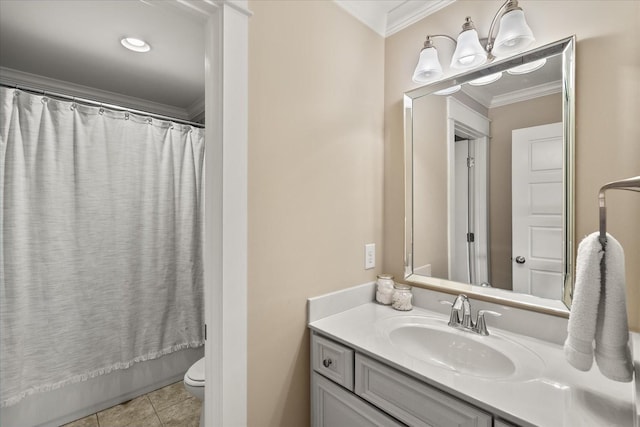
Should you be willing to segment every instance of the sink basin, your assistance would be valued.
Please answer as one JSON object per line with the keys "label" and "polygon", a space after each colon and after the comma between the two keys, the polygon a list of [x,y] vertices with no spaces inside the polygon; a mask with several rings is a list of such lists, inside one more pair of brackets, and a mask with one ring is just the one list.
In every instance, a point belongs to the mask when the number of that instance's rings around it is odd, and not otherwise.
{"label": "sink basin", "polygon": [[393,346],[411,357],[461,374],[490,379],[521,379],[525,377],[536,378],[544,366],[542,359],[526,347],[494,331],[490,331],[491,335],[483,336],[449,327],[446,320],[424,316],[398,316],[382,322],[380,327]]}

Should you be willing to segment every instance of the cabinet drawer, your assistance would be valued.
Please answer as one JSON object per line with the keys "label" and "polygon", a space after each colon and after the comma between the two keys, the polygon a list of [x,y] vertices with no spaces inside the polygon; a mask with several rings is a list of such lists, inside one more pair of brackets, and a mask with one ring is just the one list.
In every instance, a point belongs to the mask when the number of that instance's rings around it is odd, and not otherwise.
{"label": "cabinet drawer", "polygon": [[312,337],[312,369],[346,388],[353,392],[354,351],[349,348],[330,340],[314,334]]}
{"label": "cabinet drawer", "polygon": [[357,354],[355,364],[356,375],[355,388],[355,393],[404,423],[413,426],[432,426],[445,427],[449,426],[486,427],[492,427],[492,416],[433,387],[427,385],[402,373],[364,356]]}

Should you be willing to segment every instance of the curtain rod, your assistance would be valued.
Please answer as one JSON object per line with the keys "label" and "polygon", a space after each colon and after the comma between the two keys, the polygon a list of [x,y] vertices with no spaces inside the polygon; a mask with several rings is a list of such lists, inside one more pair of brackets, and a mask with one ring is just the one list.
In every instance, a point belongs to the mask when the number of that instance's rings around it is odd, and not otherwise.
{"label": "curtain rod", "polygon": [[46,90],[36,89],[20,84],[11,84],[0,81],[0,86],[20,90],[31,93],[74,102],[91,106],[95,106],[114,110],[126,112],[167,121],[188,125],[198,128],[206,128],[203,124],[145,111],[97,101],[80,97],[71,96]]}

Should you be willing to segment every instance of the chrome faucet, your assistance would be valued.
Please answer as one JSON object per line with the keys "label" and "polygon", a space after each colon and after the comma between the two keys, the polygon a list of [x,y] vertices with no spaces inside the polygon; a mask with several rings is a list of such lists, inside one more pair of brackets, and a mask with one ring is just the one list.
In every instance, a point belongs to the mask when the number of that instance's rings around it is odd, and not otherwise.
{"label": "chrome faucet", "polygon": [[466,295],[460,294],[455,300],[452,306],[450,315],[450,319],[448,323],[449,326],[457,328],[467,327],[471,326],[472,321],[471,319],[470,312],[471,312],[469,299]]}
{"label": "chrome faucet", "polygon": [[460,294],[455,300],[452,305],[449,322],[448,325],[455,328],[473,332],[485,336],[489,335],[489,333],[486,326],[485,315],[499,316],[502,314],[488,310],[479,310],[475,323],[472,318],[469,298],[465,294]]}

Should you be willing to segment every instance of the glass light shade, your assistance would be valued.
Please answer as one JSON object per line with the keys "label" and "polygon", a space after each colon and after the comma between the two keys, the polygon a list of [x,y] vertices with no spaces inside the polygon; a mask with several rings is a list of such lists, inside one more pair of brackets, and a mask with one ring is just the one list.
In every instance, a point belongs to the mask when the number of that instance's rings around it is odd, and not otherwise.
{"label": "glass light shade", "polygon": [[449,95],[457,92],[461,89],[461,85],[456,85],[448,88],[443,89],[439,91],[434,92],[435,95]]}
{"label": "glass light shade", "polygon": [[412,80],[417,83],[425,83],[436,80],[443,75],[443,71],[437,55],[437,50],[433,47],[425,48],[420,52],[419,60],[413,75]]}
{"label": "glass light shade", "polygon": [[512,75],[517,75],[529,73],[539,69],[546,64],[546,58],[542,58],[542,59],[525,64],[507,70],[508,73]]}
{"label": "glass light shade", "polygon": [[476,29],[469,29],[460,33],[457,40],[457,45],[452,58],[451,64],[451,68],[460,69],[470,68],[485,63],[487,58],[487,53],[480,43]]}
{"label": "glass light shade", "polygon": [[535,39],[531,30],[527,24],[522,10],[512,10],[501,17],[500,22],[499,30],[493,45],[492,54],[497,57],[502,57],[521,52],[533,43]]}
{"label": "glass light shade", "polygon": [[503,72],[500,72],[496,73],[481,77],[468,82],[471,85],[476,86],[480,86],[489,84],[494,82],[498,80],[502,77]]}

